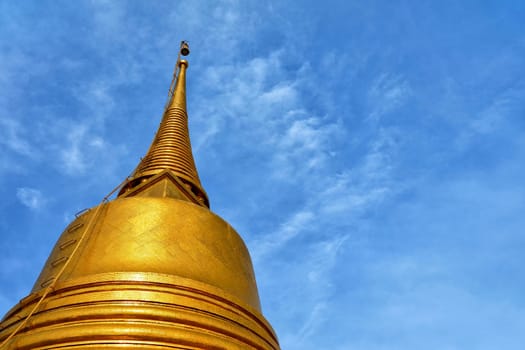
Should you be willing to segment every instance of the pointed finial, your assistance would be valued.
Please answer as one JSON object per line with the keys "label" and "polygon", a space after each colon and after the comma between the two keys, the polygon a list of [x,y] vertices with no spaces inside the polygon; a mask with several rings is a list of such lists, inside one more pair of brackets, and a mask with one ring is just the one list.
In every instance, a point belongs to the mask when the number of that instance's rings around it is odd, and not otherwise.
{"label": "pointed finial", "polygon": [[181,44],[180,50],[180,54],[183,56],[188,56],[190,52],[189,45],[190,44],[186,41],[182,41]]}

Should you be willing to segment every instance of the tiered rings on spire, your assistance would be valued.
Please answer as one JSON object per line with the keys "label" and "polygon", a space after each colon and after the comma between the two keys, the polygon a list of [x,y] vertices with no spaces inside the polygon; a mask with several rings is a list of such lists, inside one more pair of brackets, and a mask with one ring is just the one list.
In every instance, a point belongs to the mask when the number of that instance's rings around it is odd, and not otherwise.
{"label": "tiered rings on spire", "polygon": [[170,170],[186,184],[195,196],[201,200],[203,205],[209,206],[208,198],[200,182],[192,153],[188,127],[188,120],[186,108],[186,70],[189,63],[185,60],[179,60],[179,71],[174,92],[170,102],[166,109],[158,131],[146,155],[141,161],[132,175],[130,181],[122,188],[120,195],[130,190],[141,183],[148,178],[165,170]]}

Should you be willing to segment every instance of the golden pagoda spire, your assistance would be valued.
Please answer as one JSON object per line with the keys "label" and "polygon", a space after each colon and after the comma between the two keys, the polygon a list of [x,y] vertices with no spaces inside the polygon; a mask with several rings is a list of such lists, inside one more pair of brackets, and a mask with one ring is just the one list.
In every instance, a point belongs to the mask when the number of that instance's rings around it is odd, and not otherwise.
{"label": "golden pagoda spire", "polygon": [[201,186],[193,160],[188,134],[185,92],[185,74],[188,62],[180,61],[174,93],[165,112],[158,132],[147,154],[122,188],[118,197],[110,201],[105,198],[101,204],[78,214],[76,218],[64,231],[55,245],[30,294],[11,309],[0,323],[0,350],[66,349],[138,349],[161,350],[166,349],[279,350],[279,344],[272,328],[262,315],[255,277],[249,253],[241,237],[229,224],[209,210],[207,198]]}
{"label": "golden pagoda spire", "polygon": [[[178,73],[174,90],[166,108],[157,133],[146,155],[141,161],[119,195],[122,195],[148,180],[152,176],[167,170],[183,182],[185,186],[197,199],[200,204],[209,206],[209,200],[200,182],[192,153],[188,127],[188,120],[186,104],[186,70],[189,63],[185,60],[180,60],[180,54],[177,62],[175,74]],[[182,51],[188,47],[186,42],[182,42],[181,51],[187,55],[189,51]]]}

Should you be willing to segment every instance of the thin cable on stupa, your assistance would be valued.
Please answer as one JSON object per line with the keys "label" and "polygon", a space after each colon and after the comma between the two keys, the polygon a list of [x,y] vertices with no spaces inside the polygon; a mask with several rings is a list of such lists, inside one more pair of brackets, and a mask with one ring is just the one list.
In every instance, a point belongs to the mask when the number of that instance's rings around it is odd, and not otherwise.
{"label": "thin cable on stupa", "polygon": [[[116,192],[123,187],[127,180],[125,180],[117,186],[109,193],[102,200],[95,210],[94,214],[88,222],[87,226],[78,240],[69,257],[56,275],[51,283],[45,289],[38,301],[23,320],[12,332],[0,345],[0,350],[26,325],[29,320],[41,305],[44,300],[51,291],[53,291],[55,284],[64,272],[78,251],[78,249],[86,236],[92,229],[94,223],[98,217],[103,204],[107,203],[109,198]],[[81,212],[85,214],[85,211]]]}
{"label": "thin cable on stupa", "polygon": [[[19,330],[25,326],[29,320],[38,309],[47,296],[53,289],[55,284],[64,272],[72,260],[86,235],[91,229],[93,224],[98,217],[101,208],[115,192],[119,191],[135,177],[132,175],[128,177],[121,183],[112,190],[109,194],[105,196],[96,208],[94,214],[89,221],[85,229],[75,245],[71,254],[59,271],[53,278],[52,282],[46,287],[38,301],[22,321],[9,335],[0,345],[0,350],[17,334]],[[165,114],[173,98],[174,90],[174,84],[177,80],[177,73],[179,72],[180,58],[180,50],[174,72],[173,77],[168,94],[168,99],[164,112]],[[184,40],[181,44],[181,50],[184,44],[187,48],[187,45]],[[136,169],[134,173],[136,175]]]}

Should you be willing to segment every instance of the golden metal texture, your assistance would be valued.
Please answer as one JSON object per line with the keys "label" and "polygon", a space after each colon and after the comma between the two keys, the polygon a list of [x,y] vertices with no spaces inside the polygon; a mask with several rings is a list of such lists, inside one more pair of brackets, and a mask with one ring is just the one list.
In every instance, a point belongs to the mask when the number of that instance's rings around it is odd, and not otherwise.
{"label": "golden metal texture", "polygon": [[2,349],[205,349],[240,349],[279,350],[279,345],[275,333],[262,314],[253,268],[247,248],[238,233],[227,223],[208,209],[206,196],[199,180],[192,156],[188,133],[184,84],[187,63],[182,60],[173,98],[150,149],[116,199],[96,206],[78,216],[61,234],[30,294],[8,312],[0,324],[0,342]]}

